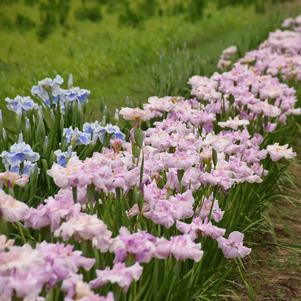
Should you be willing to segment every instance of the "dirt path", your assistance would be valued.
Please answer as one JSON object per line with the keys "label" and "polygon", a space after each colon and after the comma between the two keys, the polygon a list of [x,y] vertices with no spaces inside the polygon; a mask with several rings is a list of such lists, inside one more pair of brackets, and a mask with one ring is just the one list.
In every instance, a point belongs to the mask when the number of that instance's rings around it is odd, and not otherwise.
{"label": "dirt path", "polygon": [[249,284],[254,290],[254,299],[248,297],[245,292],[241,292],[241,296],[233,297],[233,300],[241,300],[245,301],[249,300],[264,301],[301,301],[301,144],[297,147],[299,155],[298,160],[290,165],[289,170],[290,174],[294,176],[293,184],[286,183],[282,189],[283,194],[287,196],[281,198],[270,208],[267,219],[273,226],[273,231],[267,232],[264,236],[260,238],[260,242],[253,252],[253,256],[247,266],[247,274],[246,279]]}

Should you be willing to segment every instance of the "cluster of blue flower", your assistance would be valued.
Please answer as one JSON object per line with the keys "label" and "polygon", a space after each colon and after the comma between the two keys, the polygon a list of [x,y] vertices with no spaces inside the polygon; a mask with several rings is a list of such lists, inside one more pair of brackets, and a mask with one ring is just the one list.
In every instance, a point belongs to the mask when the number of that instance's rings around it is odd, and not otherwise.
{"label": "cluster of blue flower", "polygon": [[21,175],[30,175],[33,171],[37,169],[37,162],[41,156],[36,152],[34,152],[30,146],[23,141],[22,135],[20,135],[18,143],[14,143],[10,148],[9,151],[4,151],[0,154],[1,158],[6,170],[8,171],[17,173]]}
{"label": "cluster of blue flower", "polygon": [[[32,97],[28,96],[23,97],[18,95],[14,99],[8,98],[5,99],[8,110],[12,111],[21,116],[25,113],[31,114],[32,111],[38,111],[39,120],[43,120],[43,110],[50,110],[51,115],[55,116],[57,110],[65,114],[67,104],[76,103],[80,108],[88,102],[88,98],[90,94],[89,90],[73,87],[73,80],[68,79],[68,89],[64,89],[60,86],[65,82],[59,74],[54,78],[46,78],[38,82],[38,85],[33,86],[31,90]],[[113,139],[117,139],[125,141],[125,135],[121,132],[119,127],[109,124],[103,127],[99,121],[91,122],[85,122],[81,131],[78,127],[74,127],[62,128],[64,137],[68,145],[67,152],[60,149],[53,151],[57,161],[60,165],[65,166],[70,158],[77,155],[75,147],[79,145],[96,144],[98,141],[103,144],[106,137]],[[30,174],[32,170],[36,167],[36,163],[39,159],[39,154],[32,151],[31,147],[23,141],[22,136],[18,142],[11,146],[9,151],[3,151],[1,155],[4,166],[7,171],[15,172],[21,174]],[[27,116],[25,116],[25,127],[27,130],[31,128],[31,122]],[[45,137],[45,144],[49,143],[47,134]],[[32,119],[35,120],[35,115]]]}
{"label": "cluster of blue flower", "polygon": [[119,139],[123,141],[125,140],[125,135],[121,132],[119,127],[109,124],[104,127],[97,121],[96,121],[92,123],[85,123],[83,126],[83,130],[81,131],[77,128],[73,129],[72,127],[66,128],[64,130],[64,134],[66,138],[68,144],[83,145],[87,145],[91,143],[95,143],[99,140],[102,144],[104,141],[106,133],[113,139]]}
{"label": "cluster of blue flower", "polygon": [[[46,78],[38,82],[38,85],[32,86],[31,92],[34,97],[38,97],[42,102],[42,103],[48,107],[57,107],[58,103],[63,113],[67,103],[77,102],[78,105],[82,105],[88,102],[88,98],[90,94],[89,90],[78,88],[80,87],[73,87],[69,89],[65,89],[61,88],[61,84],[64,82],[63,78],[58,74],[54,79]],[[22,97],[18,95],[14,99],[6,98],[7,106],[8,109],[15,112],[20,115],[27,111],[39,109],[40,107],[30,96]]]}
{"label": "cluster of blue flower", "polygon": [[37,104],[29,97],[24,97],[17,95],[14,99],[6,98],[5,100],[7,103],[7,108],[12,111],[16,112],[18,115],[22,115],[24,112],[37,109],[39,108],[38,104]]}
{"label": "cluster of blue flower", "polygon": [[61,166],[65,166],[67,162],[71,157],[76,156],[76,152],[72,152],[72,147],[78,145],[83,145],[94,144],[98,141],[103,144],[107,134],[111,139],[118,139],[125,142],[125,134],[121,132],[119,127],[111,124],[107,124],[106,126],[102,126],[98,121],[91,123],[84,123],[82,131],[77,128],[68,127],[64,129],[64,135],[66,140],[69,145],[68,149],[65,153],[60,150],[56,150],[54,153],[57,159],[57,163],[61,165]]}
{"label": "cluster of blue flower", "polygon": [[72,146],[69,146],[66,152],[63,152],[59,149],[55,151],[54,152],[54,153],[56,157],[57,163],[62,166],[65,167],[68,161],[71,157],[75,157],[77,155],[75,151],[74,153],[72,150]]}

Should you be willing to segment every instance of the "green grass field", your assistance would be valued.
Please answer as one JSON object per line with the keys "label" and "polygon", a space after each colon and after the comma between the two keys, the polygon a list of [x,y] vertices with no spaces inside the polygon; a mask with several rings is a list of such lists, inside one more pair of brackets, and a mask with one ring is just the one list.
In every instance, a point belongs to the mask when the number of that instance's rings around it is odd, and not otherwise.
{"label": "green grass field", "polygon": [[[224,9],[217,9],[211,0],[202,17],[194,22],[189,21],[185,15],[153,16],[138,27],[119,26],[116,14],[103,13],[101,22],[79,21],[69,12],[68,26],[57,26],[43,42],[38,39],[36,27],[25,30],[11,25],[20,13],[33,21],[39,18],[37,6],[29,7],[18,1],[12,5],[0,4],[0,73],[0,94],[1,106],[3,110],[5,97],[13,97],[18,94],[29,95],[31,86],[38,80],[47,76],[51,77],[58,73],[67,78],[69,73],[73,74],[76,84],[91,91],[90,111],[97,114],[100,104],[104,103],[111,109],[123,105],[127,99],[132,101],[143,100],[149,96],[184,93],[186,81],[191,74],[200,73],[209,74],[215,70],[218,56],[224,48],[233,44],[238,45],[241,52],[252,49],[263,40],[269,31],[278,27],[284,17],[300,14],[301,6],[295,2],[268,4],[259,11],[252,6],[230,6]],[[80,1],[72,1],[73,10],[80,5]],[[4,26],[10,21],[10,26]]]}

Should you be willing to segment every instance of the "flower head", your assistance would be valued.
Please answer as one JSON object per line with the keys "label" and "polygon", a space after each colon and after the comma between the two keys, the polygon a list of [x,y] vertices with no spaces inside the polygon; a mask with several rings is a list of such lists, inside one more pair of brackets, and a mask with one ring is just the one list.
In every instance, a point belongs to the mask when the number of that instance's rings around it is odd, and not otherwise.
{"label": "flower head", "polygon": [[6,171],[7,172],[0,173],[0,184],[3,184],[8,187],[12,187],[15,185],[23,187],[28,183],[29,179],[29,178],[27,174],[24,174],[20,176],[19,173],[12,172]]}
{"label": "flower head", "polygon": [[30,146],[23,141],[21,136],[18,143],[15,143],[10,147],[9,151],[3,151],[0,155],[2,158],[3,163],[7,171],[11,171],[16,173],[29,175],[36,167],[36,162],[39,160],[40,156],[37,152],[34,152]]}
{"label": "flower head", "polygon": [[121,227],[118,236],[114,238],[110,249],[115,255],[114,263],[121,262],[125,260],[128,255],[134,255],[137,262],[149,262],[154,255],[156,239],[156,237],[150,234],[145,231],[139,231],[135,233],[131,234],[126,227]]}
{"label": "flower head", "polygon": [[140,121],[145,121],[149,120],[153,117],[151,111],[147,110],[143,110],[139,108],[135,108],[123,107],[119,112],[119,114],[124,118],[122,119],[139,122]]}
{"label": "flower head", "polygon": [[222,228],[212,225],[212,223],[207,220],[203,221],[198,217],[193,219],[191,224],[187,224],[183,222],[177,221],[177,226],[178,230],[182,232],[182,233],[189,234],[192,240],[196,240],[199,237],[204,236],[204,237],[208,236],[212,238],[212,239],[216,239],[224,235],[226,230]]}
{"label": "flower head", "polygon": [[91,134],[88,134],[90,133],[80,131],[78,128],[72,129],[74,128],[70,127],[64,129],[64,135],[66,139],[68,144],[77,145],[88,145],[91,141]]}
{"label": "flower head", "polygon": [[223,253],[225,257],[230,259],[239,257],[242,258],[250,254],[251,250],[251,249],[244,246],[243,245],[244,234],[237,231],[233,231],[235,232],[230,233],[228,239],[224,238],[225,237],[220,237],[217,239],[218,245],[219,248],[222,249]]}
{"label": "flower head", "polygon": [[53,79],[49,78],[46,78],[38,82],[38,85],[32,87],[31,91],[32,95],[39,97],[40,99],[44,101],[47,106],[51,106],[50,105],[51,100],[54,104],[57,104],[61,93],[61,90],[60,85],[63,84],[64,80],[63,79],[60,75],[55,75],[57,76]]}
{"label": "flower head", "polygon": [[288,159],[294,158],[296,155],[296,153],[291,149],[293,148],[289,148],[288,144],[284,145],[279,145],[279,143],[275,143],[275,144],[267,146],[267,150],[272,160],[273,161],[277,161],[283,158]]}
{"label": "flower head", "polygon": [[171,247],[171,252],[174,257],[178,260],[182,260],[191,259],[195,261],[196,262],[200,261],[203,255],[203,251],[201,249],[201,244],[199,243],[194,243],[190,236],[187,234],[183,234],[185,235],[180,235],[171,237],[170,241]]}
{"label": "flower head", "polygon": [[96,270],[97,278],[91,281],[90,283],[93,288],[101,287],[107,283],[116,283],[126,292],[133,281],[137,281],[141,277],[143,269],[138,262],[131,266],[127,266],[123,263],[116,263],[112,269],[107,268],[104,270]]}
{"label": "flower head", "polygon": [[48,175],[53,178],[55,184],[61,188],[64,188],[72,186],[72,187],[77,186],[85,186],[91,183],[91,178],[84,172],[83,167],[84,166],[82,161],[77,158],[79,157],[74,156],[69,159],[66,165],[66,167],[64,167],[56,163],[54,163],[51,169],[47,171]]}
{"label": "flower head", "polygon": [[76,152],[73,152],[72,150],[72,146],[69,146],[66,152],[62,152],[62,151],[58,149],[59,150],[54,151],[55,156],[56,154],[56,159],[58,164],[63,167],[66,167],[68,161],[71,157],[75,157],[77,156]]}
{"label": "flower head", "polygon": [[26,204],[17,200],[11,196],[7,194],[1,189],[0,190],[0,217],[3,217],[5,221],[13,222],[22,221],[26,215],[27,212],[29,208]]}
{"label": "flower head", "polygon": [[6,249],[14,245],[14,240],[9,239],[4,235],[0,235],[0,252],[1,252]]}
{"label": "flower head", "polygon": [[218,200],[214,199],[213,195],[212,194],[209,198],[204,197],[201,209],[199,213],[199,217],[203,220],[206,218],[209,218],[210,213],[211,214],[211,218],[215,221],[218,222],[222,220],[224,213],[225,212],[221,210],[218,203]]}
{"label": "flower head", "polygon": [[65,101],[66,102],[75,102],[75,101],[80,105],[87,103],[89,95],[90,95],[90,91],[85,89],[82,89],[78,87],[74,87],[67,90],[63,89],[60,90],[61,96]]}
{"label": "flower head", "polygon": [[108,230],[106,225],[101,221],[103,220],[98,219],[96,215],[92,215],[81,213],[72,217],[62,224],[55,232],[55,236],[61,236],[65,240],[67,240],[73,236],[76,240],[93,240],[93,245],[99,249],[103,251],[107,251],[111,244],[111,237],[112,233]]}
{"label": "flower head", "polygon": [[13,111],[19,115],[21,115],[25,112],[38,109],[40,107],[29,97],[22,97],[18,95],[14,99],[6,98],[5,100],[7,104],[7,108],[12,111]]}

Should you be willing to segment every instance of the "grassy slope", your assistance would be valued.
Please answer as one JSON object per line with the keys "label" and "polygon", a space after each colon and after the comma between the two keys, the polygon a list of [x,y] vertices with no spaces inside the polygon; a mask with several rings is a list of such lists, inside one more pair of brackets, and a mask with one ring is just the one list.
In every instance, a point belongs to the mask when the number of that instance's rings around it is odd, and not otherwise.
{"label": "grassy slope", "polygon": [[[79,22],[71,21],[70,31],[65,32],[61,29],[57,29],[43,44],[38,41],[34,30],[24,32],[4,30],[0,31],[0,101],[7,96],[13,97],[17,94],[25,95],[29,94],[31,85],[39,79],[59,73],[66,77],[71,72],[74,76],[76,84],[92,90],[90,109],[96,112],[102,100],[111,108],[124,104],[126,96],[133,100],[142,99],[154,94],[172,94],[183,93],[182,88],[191,74],[200,73],[208,74],[214,70],[218,56],[222,49],[233,44],[239,45],[242,51],[255,47],[258,42],[262,40],[269,30],[276,28],[284,17],[300,12],[300,5],[292,4],[271,6],[262,14],[255,14],[253,7],[243,8],[230,8],[220,11],[211,8],[204,18],[195,23],[187,22],[184,17],[155,17],[149,20],[143,28],[135,29],[118,27],[114,15],[106,15],[101,23]],[[35,9],[21,7],[17,4],[9,7],[2,7],[1,14],[13,19],[22,8],[22,13],[29,16],[33,19],[38,17]],[[186,49],[182,50],[185,43]]]}

